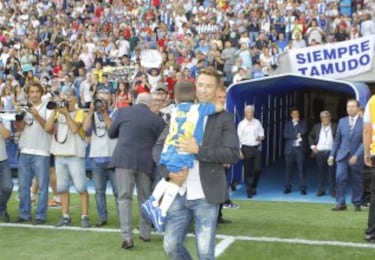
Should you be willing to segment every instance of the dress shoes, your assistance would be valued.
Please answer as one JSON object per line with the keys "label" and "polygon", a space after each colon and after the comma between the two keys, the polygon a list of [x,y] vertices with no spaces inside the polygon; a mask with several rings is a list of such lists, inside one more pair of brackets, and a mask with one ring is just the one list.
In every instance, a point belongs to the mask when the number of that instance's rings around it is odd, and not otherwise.
{"label": "dress shoes", "polygon": [[285,188],[283,193],[286,194],[287,194],[291,193],[291,189],[292,188],[289,187]]}
{"label": "dress shoes", "polygon": [[333,211],[343,211],[347,210],[347,206],[345,204],[341,205],[335,205],[337,206],[331,209]]}
{"label": "dress shoes", "polygon": [[361,210],[361,206],[359,205],[355,205],[354,211],[356,212],[360,212]]}
{"label": "dress shoes", "polygon": [[138,238],[144,242],[150,242],[151,240],[151,238],[146,238],[142,236],[138,236],[140,237]]}
{"label": "dress shoes", "polygon": [[123,242],[121,247],[126,250],[130,249],[134,247],[134,243],[132,239],[127,240],[123,241]]}
{"label": "dress shoes", "polygon": [[301,195],[307,195],[307,193],[306,189],[303,189],[300,191]]}
{"label": "dress shoes", "polygon": [[324,192],[320,191],[318,192],[317,192],[316,196],[319,197],[324,196],[327,194]]}

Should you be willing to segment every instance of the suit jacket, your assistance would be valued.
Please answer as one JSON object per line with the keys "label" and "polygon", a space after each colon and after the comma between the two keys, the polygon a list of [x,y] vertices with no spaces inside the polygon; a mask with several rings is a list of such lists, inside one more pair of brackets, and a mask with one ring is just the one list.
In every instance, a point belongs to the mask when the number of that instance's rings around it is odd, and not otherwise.
{"label": "suit jacket", "polygon": [[306,124],[304,120],[300,120],[297,124],[298,125],[294,126],[292,120],[291,120],[287,122],[286,123],[284,127],[283,137],[285,142],[284,145],[284,154],[286,155],[291,154],[293,145],[294,143],[297,139],[297,134],[300,133],[302,138],[302,143],[301,141],[300,145],[303,151],[306,151],[306,136],[305,136],[307,132]]}
{"label": "suit jacket", "polygon": [[364,150],[362,138],[363,128],[363,117],[358,117],[352,131],[350,130],[349,123],[349,117],[340,118],[337,128],[336,134],[330,156],[334,156],[336,161],[340,161],[346,158],[347,154],[351,156],[355,155],[359,158],[357,164],[363,164]]}
{"label": "suit jacket", "polygon": [[152,159],[152,148],[164,128],[165,124],[162,118],[161,118],[154,113],[144,104],[136,104],[136,105],[119,109],[108,131],[109,138],[118,138],[117,144],[111,159],[111,167],[130,169],[152,174],[154,167],[154,163]]}
{"label": "suit jacket", "polygon": [[[314,125],[312,130],[310,132],[308,136],[308,140],[309,146],[316,145],[318,144],[319,140],[320,133],[321,129],[321,123],[318,123]],[[336,134],[337,124],[335,123],[331,123],[331,127],[332,135],[333,141],[334,139]]]}
{"label": "suit jacket", "polygon": [[[227,181],[223,164],[235,164],[239,159],[239,142],[232,115],[227,112],[221,112],[208,117],[206,124],[202,143],[196,156],[196,158],[199,162],[199,170],[200,178],[204,194],[207,201],[212,204],[218,204],[224,202],[226,198]],[[169,127],[165,127],[165,129],[154,146],[153,153],[155,161],[159,161],[162,148],[165,139],[169,131]],[[160,168],[162,175],[166,176],[168,174],[165,167]]]}

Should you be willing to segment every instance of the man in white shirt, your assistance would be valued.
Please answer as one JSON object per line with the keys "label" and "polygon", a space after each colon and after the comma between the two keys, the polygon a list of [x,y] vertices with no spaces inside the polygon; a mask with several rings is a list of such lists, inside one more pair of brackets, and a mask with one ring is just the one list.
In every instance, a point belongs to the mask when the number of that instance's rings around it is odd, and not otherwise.
{"label": "man in white shirt", "polygon": [[25,222],[31,220],[31,211],[30,188],[34,177],[36,177],[38,184],[38,202],[34,224],[45,224],[47,217],[48,199],[50,153],[49,151],[52,138],[50,132],[44,130],[46,120],[49,114],[46,107],[46,103],[43,103],[41,99],[43,92],[43,87],[37,82],[30,82],[26,88],[26,92],[29,102],[27,111],[23,113],[20,117],[16,118],[16,130],[21,133],[19,144],[20,155],[18,162],[18,171],[19,193],[20,202],[19,205],[19,216],[14,222],[19,223]]}
{"label": "man in white shirt", "polygon": [[245,182],[247,186],[247,197],[252,199],[252,196],[256,195],[256,190],[259,180],[261,173],[261,143],[264,138],[264,130],[259,120],[254,117],[255,108],[251,105],[247,105],[244,110],[245,118],[239,123],[237,131],[239,137],[240,147],[240,158],[243,159]]}
{"label": "man in white shirt", "polygon": [[312,130],[309,134],[308,139],[310,147],[313,153],[314,158],[317,166],[318,174],[318,179],[317,196],[324,196],[325,194],[327,179],[328,178],[329,189],[331,196],[335,196],[336,191],[335,186],[336,180],[334,167],[328,165],[327,160],[330,153],[332,147],[337,125],[335,123],[331,123],[331,116],[329,111],[322,111],[320,114],[321,123],[315,124]]}
{"label": "man in white shirt", "polygon": [[366,14],[364,15],[365,19],[361,22],[360,27],[360,31],[362,36],[366,36],[373,35],[375,34],[375,24],[372,18],[371,14]]}

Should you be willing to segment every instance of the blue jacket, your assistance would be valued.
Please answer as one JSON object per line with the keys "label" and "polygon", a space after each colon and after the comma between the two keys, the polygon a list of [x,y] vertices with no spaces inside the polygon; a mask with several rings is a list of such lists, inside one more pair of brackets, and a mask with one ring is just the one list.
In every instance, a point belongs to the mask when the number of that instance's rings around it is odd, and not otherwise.
{"label": "blue jacket", "polygon": [[285,143],[284,144],[284,154],[286,155],[291,154],[293,145],[297,139],[297,134],[300,133],[302,138],[302,143],[301,141],[300,145],[303,151],[306,151],[306,137],[307,129],[306,124],[304,120],[300,120],[295,127],[290,119],[286,124],[285,123],[283,135]]}
{"label": "blue jacket", "polygon": [[130,169],[151,174],[154,168],[154,163],[152,157],[152,149],[155,143],[165,126],[163,119],[155,114],[144,104],[136,104],[136,105],[119,109],[108,131],[109,138],[118,138],[117,144],[111,159],[111,167]]}
{"label": "blue jacket", "polygon": [[363,165],[364,150],[362,138],[363,128],[363,118],[358,117],[352,131],[350,130],[349,123],[349,117],[345,117],[340,119],[338,125],[332,149],[330,155],[334,157],[336,161],[340,161],[346,158],[347,155],[351,156],[355,155],[359,158],[357,164],[362,163]]}

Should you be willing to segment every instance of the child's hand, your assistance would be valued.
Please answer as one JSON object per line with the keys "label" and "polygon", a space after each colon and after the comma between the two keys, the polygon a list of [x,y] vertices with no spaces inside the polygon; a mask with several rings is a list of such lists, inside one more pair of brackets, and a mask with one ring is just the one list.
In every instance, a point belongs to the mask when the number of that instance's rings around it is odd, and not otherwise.
{"label": "child's hand", "polygon": [[188,173],[188,168],[183,168],[180,172],[176,173],[169,173],[170,181],[171,182],[181,187],[185,181]]}

